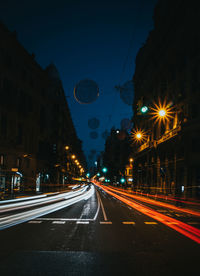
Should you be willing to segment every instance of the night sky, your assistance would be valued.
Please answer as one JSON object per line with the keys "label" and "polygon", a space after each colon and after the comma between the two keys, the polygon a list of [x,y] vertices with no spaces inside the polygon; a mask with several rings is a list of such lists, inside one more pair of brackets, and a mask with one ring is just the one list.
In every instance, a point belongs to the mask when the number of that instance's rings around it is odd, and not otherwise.
{"label": "night sky", "polygon": [[[139,49],[145,42],[149,32],[153,27],[153,10],[157,0],[108,1],[88,1],[66,0],[48,1],[44,0],[38,1],[34,0],[20,1],[5,0],[1,1],[0,18],[3,22],[11,31],[16,30],[18,39],[22,45],[26,48],[29,53],[34,53],[36,57],[36,61],[44,68],[50,63],[54,63],[59,71],[71,113],[73,121],[79,137],[83,142],[83,149],[87,158],[92,148],[98,152],[103,150],[105,141],[101,136],[106,129],[110,130],[112,126],[120,129],[120,121],[124,118],[132,119],[132,107],[123,103],[117,91],[114,87],[132,79],[134,72],[136,55]],[[94,102],[88,105],[81,105],[74,99],[73,92],[74,87],[81,79],[93,79],[98,84],[100,91],[99,98]],[[89,135],[90,131],[88,124],[88,120],[94,117],[100,119],[100,126],[97,130],[99,135],[99,139],[91,139]]]}

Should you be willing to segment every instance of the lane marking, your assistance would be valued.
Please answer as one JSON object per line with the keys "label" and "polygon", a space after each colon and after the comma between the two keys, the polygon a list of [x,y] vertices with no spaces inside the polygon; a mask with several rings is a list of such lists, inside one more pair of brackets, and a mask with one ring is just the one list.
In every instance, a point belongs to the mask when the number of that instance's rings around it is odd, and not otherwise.
{"label": "lane marking", "polygon": [[143,222],[148,225],[153,224],[159,224],[156,222]]}
{"label": "lane marking", "polygon": [[56,221],[54,220],[59,221],[93,221],[93,219],[87,219],[73,218],[40,218],[37,220],[50,221]]}
{"label": "lane marking", "polygon": [[100,224],[112,224],[112,222],[110,221],[100,221]]}
{"label": "lane marking", "polygon": [[102,210],[104,218],[104,221],[107,221],[108,220],[106,215],[105,211],[101,198],[99,194],[97,192],[98,198],[99,196],[100,203]]}
{"label": "lane marking", "polygon": [[28,221],[28,223],[37,224],[42,223],[42,221],[36,220],[34,221]]}
{"label": "lane marking", "polygon": [[[195,227],[183,222],[160,213],[142,204],[139,204],[132,200],[127,200],[127,199],[112,192],[109,190],[113,190],[113,189],[106,187],[103,186],[97,183],[94,183],[99,187],[107,191],[107,193],[126,203],[128,205],[133,207],[133,208],[138,210],[145,215],[152,217],[158,221],[159,221],[176,231],[183,235],[199,244],[200,244],[200,229],[196,228]],[[178,225],[172,225],[166,223],[169,222],[178,222]],[[188,214],[190,212],[190,214],[194,214],[194,212],[190,210],[188,210],[187,209]],[[161,219],[163,220],[161,222],[160,218]]]}
{"label": "lane marking", "polygon": [[77,221],[76,224],[89,224],[89,221]]}
{"label": "lane marking", "polygon": [[65,224],[65,221],[53,221],[52,224]]}
{"label": "lane marking", "polygon": [[95,221],[96,220],[99,213],[100,207],[100,202],[98,194],[98,191],[95,189],[97,195],[98,203],[97,211],[93,219]]}
{"label": "lane marking", "polygon": [[128,221],[129,222],[122,222],[123,224],[128,225],[134,225],[135,223],[136,222],[132,222]]}

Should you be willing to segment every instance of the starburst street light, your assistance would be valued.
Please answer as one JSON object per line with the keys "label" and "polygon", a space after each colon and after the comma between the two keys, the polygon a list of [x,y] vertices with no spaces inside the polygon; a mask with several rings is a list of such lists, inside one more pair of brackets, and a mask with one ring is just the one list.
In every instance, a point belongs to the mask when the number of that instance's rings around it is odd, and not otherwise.
{"label": "starburst street light", "polygon": [[144,142],[147,138],[147,135],[145,131],[141,129],[134,129],[131,133],[131,137],[134,142],[140,143]]}
{"label": "starburst street light", "polygon": [[173,110],[172,112],[173,107],[171,107],[171,103],[166,104],[166,100],[165,99],[163,103],[161,103],[160,99],[158,103],[159,104],[154,103],[154,107],[151,108],[152,112],[151,111],[151,115],[153,115],[152,119],[155,119],[155,123],[157,123],[161,124],[161,122],[167,122],[174,117],[172,116],[173,112]]}

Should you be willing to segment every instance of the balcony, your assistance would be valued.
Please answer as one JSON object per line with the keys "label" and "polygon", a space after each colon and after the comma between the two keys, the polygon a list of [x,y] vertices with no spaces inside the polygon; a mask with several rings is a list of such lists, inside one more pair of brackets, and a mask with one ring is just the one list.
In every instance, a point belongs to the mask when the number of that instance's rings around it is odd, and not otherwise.
{"label": "balcony", "polygon": [[181,126],[180,125],[175,128],[168,131],[164,133],[160,139],[156,141],[156,143],[157,145],[166,141],[172,138],[177,135],[179,134],[177,133],[181,130]]}
{"label": "balcony", "polygon": [[138,148],[138,152],[140,152],[148,148],[150,148],[154,146],[154,142],[150,141],[147,142],[143,144]]}

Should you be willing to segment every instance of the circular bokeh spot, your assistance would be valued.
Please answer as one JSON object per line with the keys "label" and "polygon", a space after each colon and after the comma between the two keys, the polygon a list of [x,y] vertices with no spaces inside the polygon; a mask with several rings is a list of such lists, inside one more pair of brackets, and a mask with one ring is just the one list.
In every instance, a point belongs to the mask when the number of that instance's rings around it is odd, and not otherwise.
{"label": "circular bokeh spot", "polygon": [[94,129],[98,128],[100,124],[99,120],[96,118],[92,118],[88,120],[88,124],[89,128]]}
{"label": "circular bokeh spot", "polygon": [[123,120],[122,118],[120,125],[121,123],[121,129],[127,130],[131,129],[132,125],[132,123],[129,119],[125,118]]}
{"label": "circular bokeh spot", "polygon": [[90,138],[95,139],[99,138],[98,137],[98,133],[96,131],[92,131],[91,133],[90,131]]}
{"label": "circular bokeh spot", "polygon": [[81,104],[89,104],[93,102],[98,98],[99,94],[99,88],[96,82],[92,80],[86,79],[85,79],[78,82],[74,89],[74,96],[77,101]]}
{"label": "circular bokeh spot", "polygon": [[134,88],[133,81],[128,81],[122,86],[121,86],[119,90],[120,90],[120,97],[125,104],[132,106],[134,98]]}

